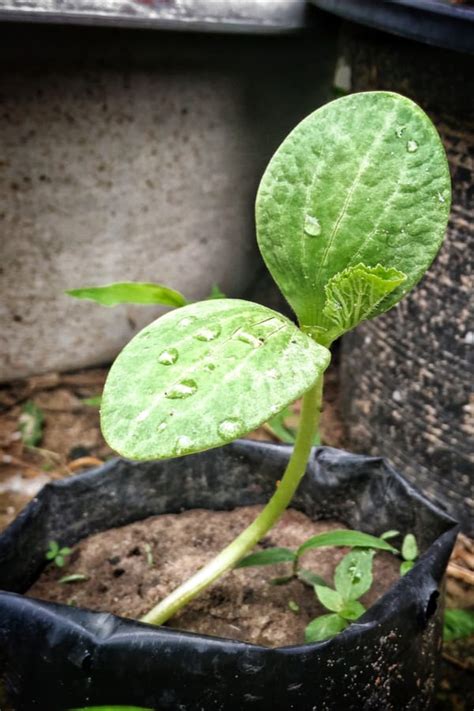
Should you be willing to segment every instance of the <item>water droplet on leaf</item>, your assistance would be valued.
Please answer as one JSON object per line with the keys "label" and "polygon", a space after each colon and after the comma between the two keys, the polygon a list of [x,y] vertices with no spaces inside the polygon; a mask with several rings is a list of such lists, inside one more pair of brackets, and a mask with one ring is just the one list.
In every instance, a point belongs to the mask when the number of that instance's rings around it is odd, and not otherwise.
{"label": "water droplet on leaf", "polygon": [[404,131],[406,127],[405,126],[401,126],[396,129],[396,134],[398,138],[402,138],[403,134]]}
{"label": "water droplet on leaf", "polygon": [[197,319],[197,317],[195,316],[190,315],[185,317],[178,322],[178,326],[182,328],[185,328],[189,326],[194,323]]}
{"label": "water droplet on leaf", "polygon": [[305,215],[304,229],[305,233],[309,236],[319,236],[321,233],[321,226],[319,221],[316,217],[309,214]]}
{"label": "water droplet on leaf", "polygon": [[183,435],[178,437],[175,448],[175,453],[178,454],[190,449],[193,445],[193,441],[187,435]]}
{"label": "water droplet on leaf", "polygon": [[444,196],[440,193],[438,193],[438,199],[440,203],[444,203],[446,201]]}
{"label": "water droplet on leaf", "polygon": [[236,418],[229,418],[222,421],[218,426],[218,431],[219,435],[225,439],[229,439],[235,437],[241,433],[242,433],[244,428],[243,423],[240,419]]}
{"label": "water droplet on leaf", "polygon": [[166,422],[163,421],[158,425],[157,430],[159,432],[161,432],[165,430],[167,426]]}
{"label": "water droplet on leaf", "polygon": [[418,147],[418,143],[414,140],[409,140],[407,143],[407,150],[409,153],[413,153],[417,151]]}
{"label": "water droplet on leaf", "polygon": [[272,379],[275,380],[279,379],[279,375],[277,370],[274,368],[271,369],[266,372],[266,374],[267,376]]}
{"label": "water droplet on leaf", "polygon": [[255,336],[243,330],[239,330],[234,337],[243,342],[248,344],[255,348],[256,348],[262,345],[263,341]]}
{"label": "water droplet on leaf", "polygon": [[192,395],[196,392],[197,388],[197,384],[194,380],[190,379],[185,379],[173,385],[164,395],[169,399],[183,399],[188,397]]}
{"label": "water droplet on leaf", "polygon": [[197,340],[209,342],[215,339],[220,335],[221,329],[219,325],[215,324],[210,326],[205,326],[201,328],[193,335]]}
{"label": "water droplet on leaf", "polygon": [[173,348],[165,350],[158,356],[158,360],[160,364],[165,365],[171,365],[175,363],[178,359],[178,351]]}

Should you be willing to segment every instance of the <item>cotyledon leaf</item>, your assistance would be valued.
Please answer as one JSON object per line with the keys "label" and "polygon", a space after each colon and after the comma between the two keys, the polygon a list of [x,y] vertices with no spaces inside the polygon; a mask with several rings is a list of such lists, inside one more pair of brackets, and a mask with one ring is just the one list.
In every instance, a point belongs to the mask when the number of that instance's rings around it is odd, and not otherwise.
{"label": "cotyledon leaf", "polygon": [[301,321],[323,344],[330,342],[324,310],[326,303],[325,287],[336,274],[361,263],[369,267],[380,265],[400,271],[407,277],[371,311],[370,318],[389,309],[420,279],[438,251],[446,227],[450,206],[450,177],[445,153],[437,131],[425,113],[409,99],[390,92],[366,92],[343,97],[320,108],[300,123],[288,136],[272,158],[261,181],[256,202],[257,236],[263,257],[278,285]]}
{"label": "cotyledon leaf", "polygon": [[110,370],[104,389],[101,408],[102,431],[110,446],[124,456],[140,460],[169,458],[220,446],[241,436],[263,423],[310,388],[327,367],[330,357],[329,351],[317,344],[282,315],[265,307],[241,300],[219,299],[199,302],[166,314],[142,330],[121,352]]}

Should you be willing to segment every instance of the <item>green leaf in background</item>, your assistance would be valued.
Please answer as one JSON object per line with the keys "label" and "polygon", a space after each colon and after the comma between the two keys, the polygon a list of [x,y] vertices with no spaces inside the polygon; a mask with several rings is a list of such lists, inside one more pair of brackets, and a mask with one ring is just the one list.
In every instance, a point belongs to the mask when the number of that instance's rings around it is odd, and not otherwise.
{"label": "green leaf in background", "polygon": [[379,265],[375,267],[366,267],[363,263],[348,268],[332,277],[325,287],[326,300],[323,312],[325,319],[323,326],[326,332],[325,339],[332,341],[344,333],[350,330],[363,320],[369,319],[383,299],[404,282],[407,276],[395,269],[388,269]]}
{"label": "green leaf in background", "polygon": [[370,589],[373,580],[372,571],[373,558],[375,553],[375,550],[351,550],[340,562],[336,568],[334,581],[336,589],[345,601],[356,600],[362,595]]}
{"label": "green leaf in background", "polygon": [[347,627],[349,623],[337,614],[328,614],[318,617],[309,623],[305,630],[305,639],[306,643],[319,642],[330,638],[336,635]]}
{"label": "green leaf in background", "polygon": [[320,576],[307,569],[299,568],[297,575],[298,579],[304,583],[312,587],[316,585],[329,587],[325,580]]}
{"label": "green leaf in background", "polygon": [[[294,428],[288,425],[287,420],[295,419],[295,414],[290,406],[287,406],[267,422],[267,424],[273,434],[282,442],[288,444],[294,444],[296,440],[296,435],[297,427]],[[313,441],[313,446],[317,446],[321,444],[319,435],[315,434]]]}
{"label": "green leaf in background", "polygon": [[339,612],[344,606],[344,600],[341,594],[337,591],[327,586],[323,586],[315,585],[314,587],[317,597],[323,606],[333,612]]}
{"label": "green leaf in background", "polygon": [[345,619],[349,621],[353,621],[359,619],[366,611],[363,605],[359,601],[355,600],[350,600],[345,602],[343,608],[339,611],[339,615]]}
{"label": "green leaf in background", "polygon": [[406,560],[401,563],[400,568],[400,575],[402,576],[409,572],[414,566],[414,561],[408,561]]}
{"label": "green leaf in background", "polygon": [[60,549],[59,544],[55,541],[50,541],[48,545],[49,545],[48,550],[45,555],[46,559],[50,560],[54,560],[58,554]]}
{"label": "green leaf in background", "polygon": [[89,580],[89,576],[81,573],[74,573],[76,574],[71,574],[63,577],[59,579],[58,584],[65,584],[77,582],[83,582]]}
{"label": "green leaf in background", "polygon": [[474,635],[474,611],[466,609],[446,609],[444,616],[443,638],[445,642],[449,642],[458,639],[469,637]]}
{"label": "green leaf in background", "polygon": [[217,284],[214,284],[211,289],[211,291],[208,297],[207,298],[208,300],[226,298],[226,296],[221,290]]}
{"label": "green leaf in background", "polygon": [[43,435],[44,414],[40,408],[32,401],[27,401],[22,407],[21,414],[19,418],[19,423],[22,441],[27,446],[34,447],[40,443]]}
{"label": "green leaf in background", "polygon": [[331,339],[324,310],[328,305],[326,287],[336,275],[360,264],[372,269],[380,265],[406,275],[406,279],[376,304],[369,314],[370,318],[389,309],[419,281],[437,253],[445,231],[450,209],[450,178],[445,152],[436,129],[423,111],[409,99],[391,92],[369,92],[349,95],[325,105],[306,118],[290,133],[270,161],[259,187],[256,206],[257,237],[262,255],[276,282],[296,313],[301,324],[326,345]]}
{"label": "green leaf in background", "polygon": [[402,544],[401,553],[405,561],[413,561],[417,558],[418,554],[418,548],[416,540],[413,534],[410,533],[405,536]]}
{"label": "green leaf in background", "polygon": [[65,293],[75,298],[89,300],[93,301],[103,306],[111,307],[122,304],[141,304],[148,305],[157,304],[174,307],[181,307],[187,304],[187,301],[182,294],[170,288],[159,284],[135,282],[119,282],[106,285],[67,290]]}
{"label": "green leaf in background", "polygon": [[296,552],[297,556],[299,557],[312,548],[332,546],[341,546],[371,548],[385,550],[394,553],[398,553],[398,551],[385,541],[380,538],[358,531],[354,531],[342,529],[319,534],[309,539],[298,548]]}
{"label": "green leaf in background", "polygon": [[400,532],[396,530],[388,530],[380,535],[380,538],[384,540],[388,540],[397,536],[400,535]]}
{"label": "green leaf in background", "polygon": [[293,562],[296,558],[296,554],[290,549],[283,547],[273,547],[256,552],[249,555],[244,558],[237,564],[236,568],[240,568],[274,564],[285,562]]}
{"label": "green leaf in background", "polygon": [[309,389],[326,369],[330,358],[329,350],[319,346],[282,315],[263,306],[240,300],[216,299],[196,303],[168,313],[145,328],[124,348],[111,368],[104,388],[101,411],[102,431],[109,445],[123,456],[138,460],[160,459],[179,456],[223,445],[253,430]]}
{"label": "green leaf in background", "polygon": [[98,408],[100,408],[101,404],[102,396],[101,394],[87,398],[84,398],[82,401],[83,404],[93,407]]}

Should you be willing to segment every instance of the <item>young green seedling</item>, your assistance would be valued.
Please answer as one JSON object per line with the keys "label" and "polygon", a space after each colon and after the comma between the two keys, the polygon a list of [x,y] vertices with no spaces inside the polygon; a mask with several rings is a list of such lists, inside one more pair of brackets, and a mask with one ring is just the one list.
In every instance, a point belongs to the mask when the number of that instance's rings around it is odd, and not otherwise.
{"label": "young green seedling", "polygon": [[49,547],[45,555],[46,559],[53,561],[56,566],[61,568],[65,565],[67,557],[72,553],[72,549],[68,547],[62,547],[55,541],[49,541]]}
{"label": "young green seedling", "polygon": [[351,550],[341,561],[336,568],[334,579],[335,590],[326,585],[314,585],[316,595],[319,601],[331,613],[316,618],[305,628],[305,642],[317,642],[326,639],[343,630],[353,621],[357,619],[366,611],[358,599],[369,590],[372,584],[372,567],[375,551],[368,549]]}
{"label": "young green seedling", "polygon": [[341,529],[319,534],[308,539],[295,550],[284,547],[272,547],[251,554],[243,558],[235,567],[239,568],[266,565],[288,562],[292,563],[291,573],[286,576],[275,578],[270,582],[275,585],[281,585],[289,583],[292,579],[298,579],[309,586],[321,585],[326,586],[327,584],[319,575],[301,566],[301,559],[306,552],[314,548],[333,547],[347,547],[386,551],[392,553],[398,554],[398,551],[394,548],[381,537],[373,536],[360,531]]}
{"label": "young green seedling", "polygon": [[405,575],[414,565],[419,553],[417,543],[414,535],[410,533],[404,537],[401,549],[401,554],[403,561],[400,566],[400,574]]}
{"label": "young green seedling", "polygon": [[[389,544],[388,540],[401,534],[395,530],[389,530],[377,537],[358,531],[344,529],[322,533],[308,539],[296,549],[281,547],[271,547],[246,556],[237,564],[237,568],[285,563],[292,563],[290,574],[271,579],[269,584],[284,585],[296,579],[314,588],[317,598],[331,613],[314,619],[307,627],[305,635],[306,642],[315,642],[327,639],[340,632],[364,613],[365,609],[358,599],[370,589],[372,582],[372,566],[373,558],[377,550],[383,550],[404,559],[400,567],[400,574],[404,575],[413,566],[418,553],[418,549],[414,535],[410,533],[404,537],[401,553]],[[308,549],[340,546],[353,548],[337,566],[334,579],[335,589],[332,589],[324,579],[316,573],[301,566],[301,558]],[[294,610],[289,601],[290,609]]]}
{"label": "young green seedling", "polygon": [[243,558],[277,521],[290,502],[303,475],[317,428],[322,404],[323,374],[330,360],[329,347],[334,340],[360,323],[390,309],[419,281],[437,253],[445,231],[450,208],[450,179],[445,153],[434,126],[419,107],[406,98],[386,91],[349,95],[324,106],[302,121],[289,135],[272,158],[259,187],[256,204],[257,237],[260,251],[273,277],[296,314],[298,326],[274,310],[246,301],[222,298],[185,305],[147,326],[126,346],[111,368],[104,390],[101,413],[102,430],[110,446],[129,459],[147,460],[181,456],[226,444],[264,423],[297,398],[303,396],[301,420],[291,459],[276,492],[253,523],[220,554],[142,618],[151,623],[162,624],[209,584]]}

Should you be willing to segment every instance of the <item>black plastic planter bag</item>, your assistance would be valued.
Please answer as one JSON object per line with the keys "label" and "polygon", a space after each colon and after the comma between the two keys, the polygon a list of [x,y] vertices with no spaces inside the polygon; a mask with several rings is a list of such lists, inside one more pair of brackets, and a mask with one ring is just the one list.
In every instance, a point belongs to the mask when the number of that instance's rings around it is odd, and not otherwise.
{"label": "black plastic planter bag", "polygon": [[237,711],[251,709],[275,711],[374,710],[379,711],[425,709],[430,707],[440,650],[442,611],[437,603],[442,578],[456,535],[456,525],[407,484],[383,459],[353,455],[325,447],[315,450],[293,505],[314,519],[331,518],[376,535],[390,528],[414,533],[423,554],[414,567],[356,622],[335,638],[321,643],[274,649],[156,627],[102,613],[21,597],[42,571],[49,540],[72,545],[87,535],[153,515],[197,508],[228,510],[237,506],[264,502],[269,498],[289,459],[289,448],[252,442],[237,442],[226,447],[175,460],[137,464],[117,459],[98,469],[47,485],[0,537],[0,586],[9,592],[0,593],[0,652],[6,685],[14,710],[56,711],[88,705],[136,705],[164,711]]}

